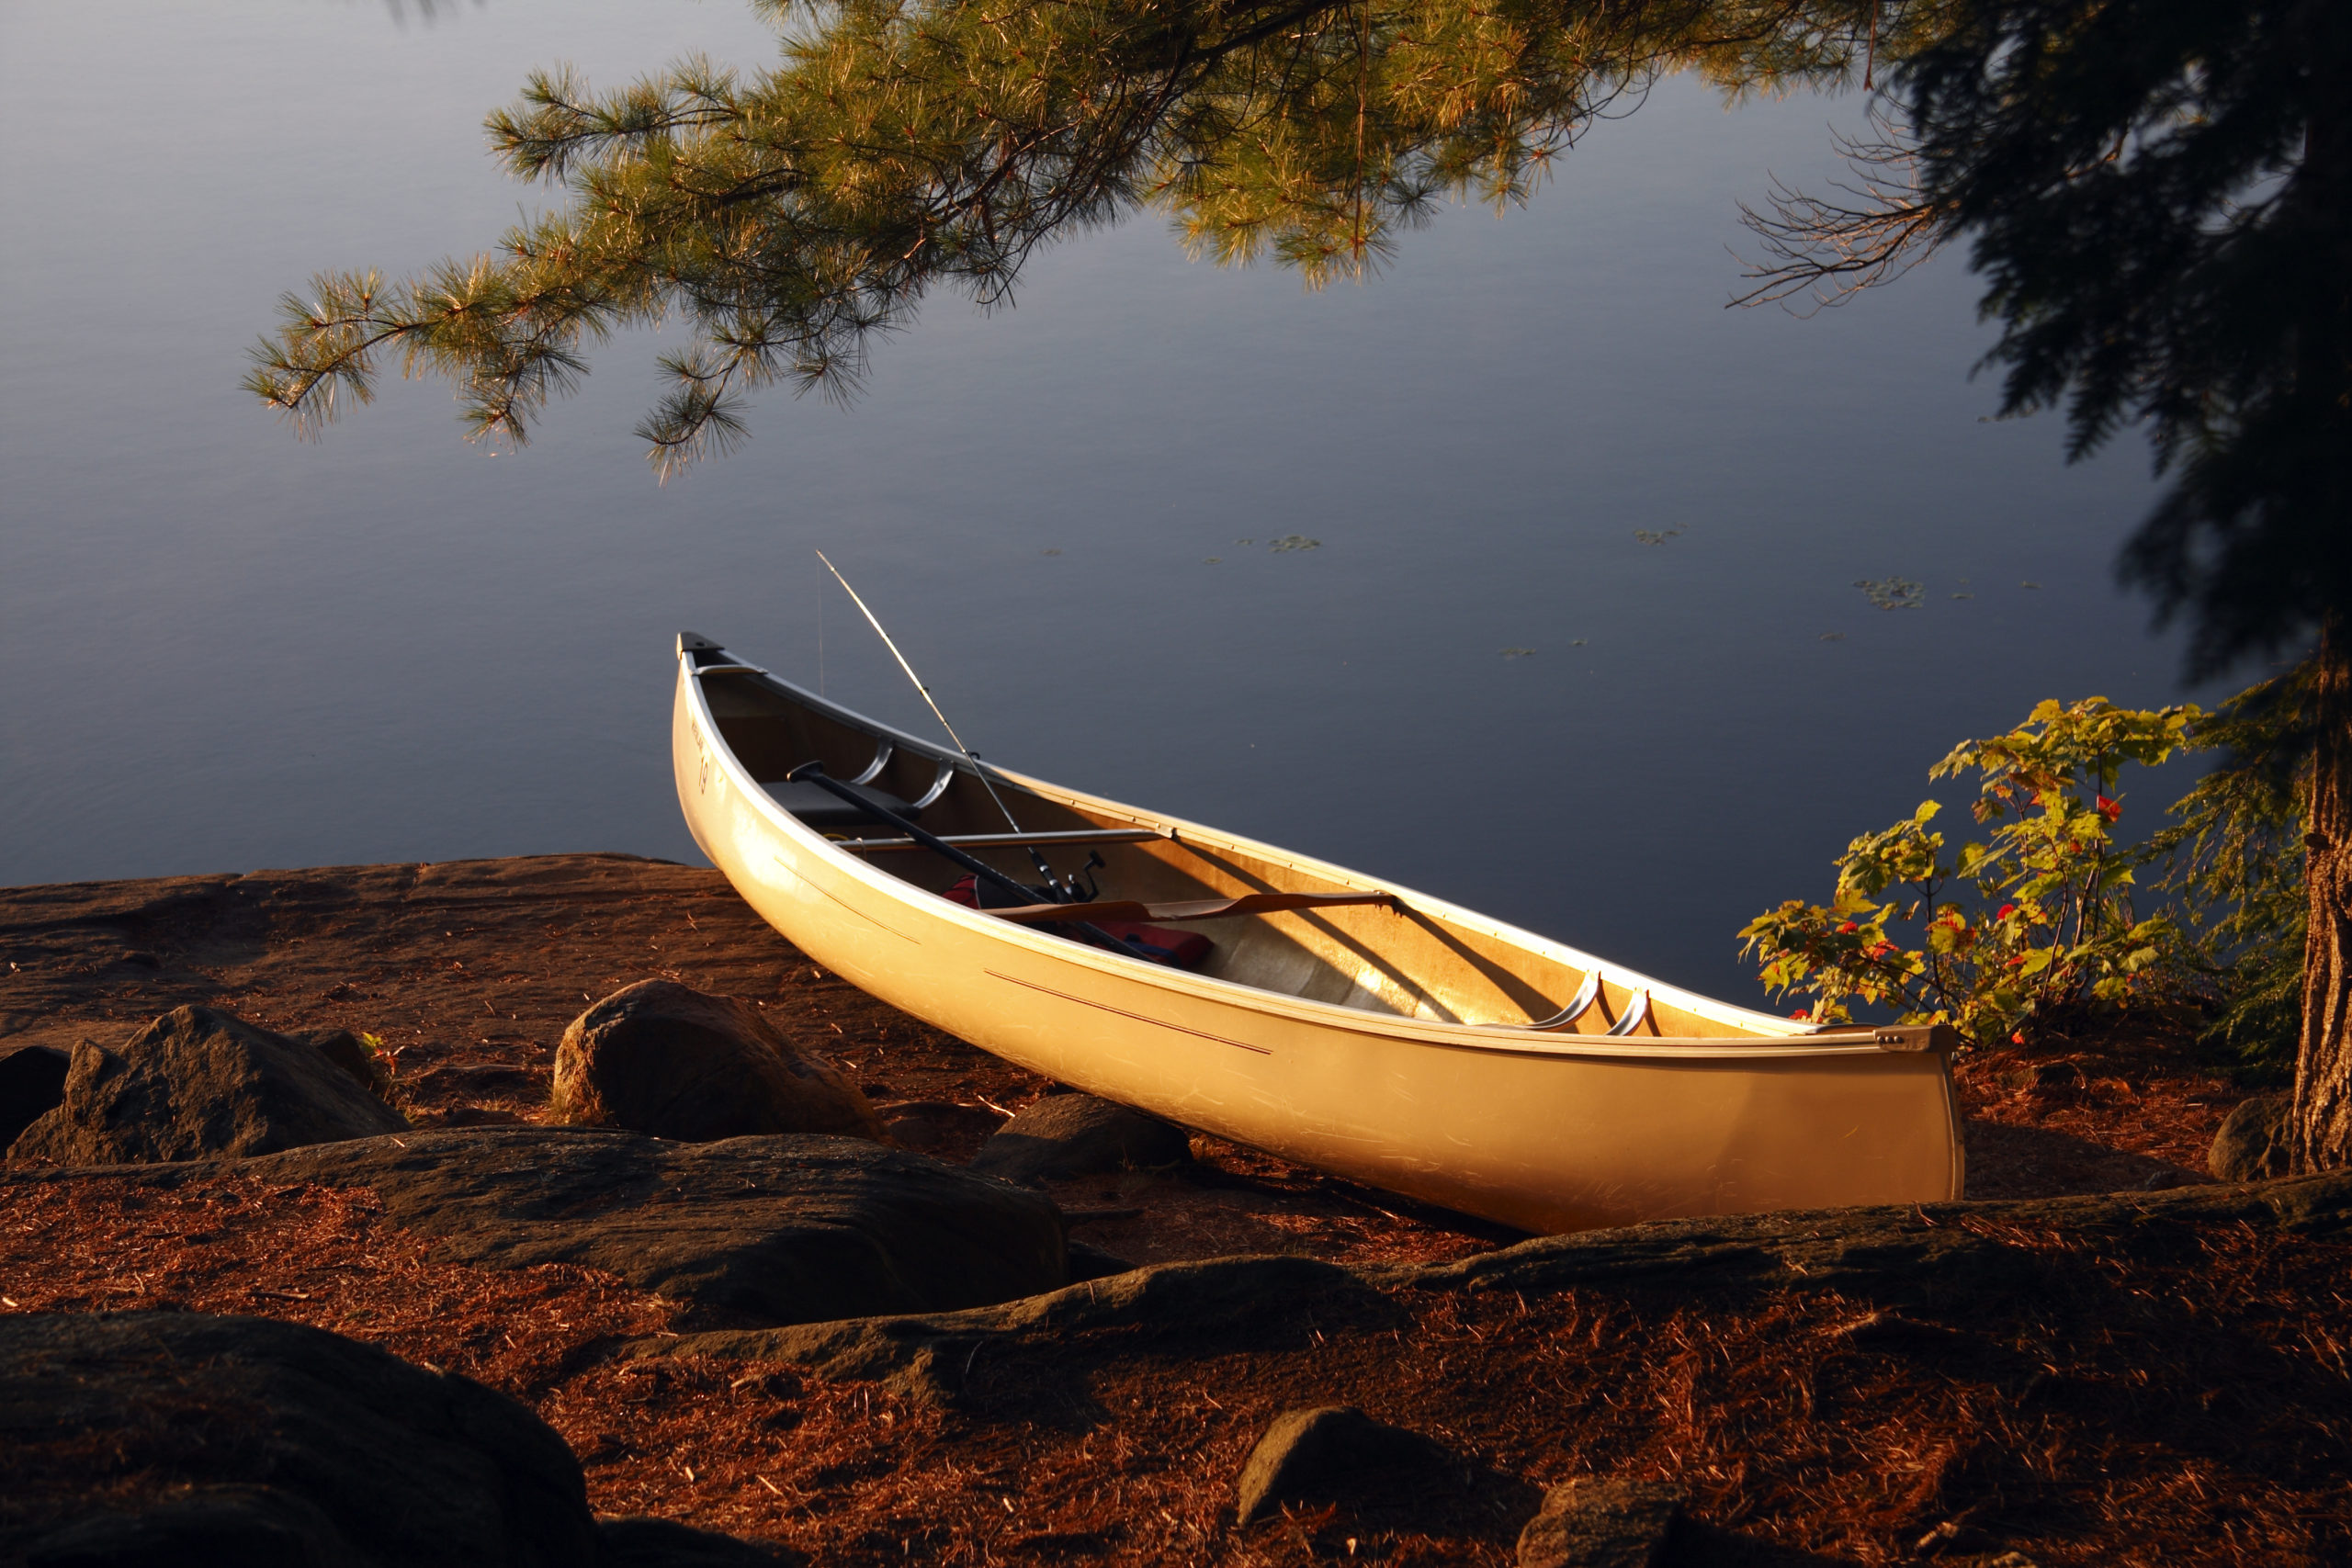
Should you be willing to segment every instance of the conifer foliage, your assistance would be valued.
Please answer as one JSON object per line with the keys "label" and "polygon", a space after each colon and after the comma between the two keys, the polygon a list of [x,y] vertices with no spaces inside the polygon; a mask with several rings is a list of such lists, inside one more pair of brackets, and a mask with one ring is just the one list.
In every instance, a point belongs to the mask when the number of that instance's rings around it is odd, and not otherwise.
{"label": "conifer foliage", "polygon": [[1684,0],[1558,6],[1460,0],[757,0],[778,26],[781,63],[748,75],[693,59],[619,90],[597,93],[568,69],[543,71],[487,126],[508,171],[561,193],[558,208],[507,232],[495,250],[392,283],[373,271],[328,274],[283,301],[279,330],[258,346],[248,387],[309,434],[372,394],[380,358],[455,382],[472,434],[524,440],[547,402],[587,371],[585,348],[620,328],[683,315],[694,342],[662,360],[670,390],[640,428],[661,474],[742,439],[745,395],[780,381],[843,397],[854,390],[876,333],[905,324],[929,288],[950,284],[985,306],[1008,300],[1026,257],[1051,240],[1148,207],[1167,214],[1190,247],[1225,262],[1272,257],[1315,284],[1376,264],[1441,195],[1522,202],[1554,156],[1609,107],[1668,71],[1696,63],[1730,87],[1847,71],[1860,46],[1869,11],[1852,0]]}
{"label": "conifer foliage", "polygon": [[2297,717],[2241,737],[2257,761],[2297,769],[2307,849],[2301,1032],[2292,1115],[2299,1168],[2352,1165],[2352,10],[2338,0],[1967,0],[1944,35],[1901,63],[1897,85],[1917,141],[1921,193],[1949,231],[1972,236],[1973,263],[1990,284],[1984,307],[2006,329],[1991,360],[2004,368],[2007,412],[2064,404],[2077,456],[2142,423],[2172,485],[2125,548],[2122,575],[2154,593],[2160,615],[2188,623],[2191,672],[2212,675],[2254,654],[2295,651],[2303,668],[2248,705]]}

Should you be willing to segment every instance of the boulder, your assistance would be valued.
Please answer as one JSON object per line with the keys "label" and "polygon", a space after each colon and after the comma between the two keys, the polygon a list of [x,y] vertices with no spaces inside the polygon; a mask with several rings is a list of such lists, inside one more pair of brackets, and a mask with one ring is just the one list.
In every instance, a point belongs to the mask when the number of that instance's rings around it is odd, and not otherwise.
{"label": "boulder", "polygon": [[2289,1174],[2292,1159],[2289,1120],[2290,1102],[2287,1095],[2256,1097],[2240,1103],[2222,1122],[2210,1149],[2208,1164],[2211,1174],[2222,1181],[2240,1182],[2278,1178]]}
{"label": "boulder", "polygon": [[883,1131],[863,1092],[831,1066],[795,1048],[757,1010],[733,998],[713,996],[668,980],[639,982],[604,998],[571,1022],[559,1044],[552,1088],[551,1119],[568,1125],[616,1127],[689,1143],[774,1134],[834,1134],[878,1139]]}
{"label": "boulder", "polygon": [[1665,1562],[1671,1541],[1681,1527],[1686,1491],[1671,1484],[1615,1479],[1587,1479],[1569,1483],[1548,1490],[1536,1515],[1523,1529],[1518,1540],[1518,1568],[1651,1568]]}
{"label": "boulder", "polygon": [[1292,1410],[1277,1416],[1246,1460],[1237,1487],[1238,1520],[1245,1525],[1274,1513],[1284,1503],[1386,1503],[1437,1485],[1458,1489],[1460,1465],[1443,1446],[1418,1433],[1378,1421],[1351,1405]]}
{"label": "boulder", "polygon": [[1072,1093],[1047,1096],[1017,1113],[989,1138],[972,1162],[972,1169],[1022,1182],[1181,1164],[1190,1160],[1189,1135],[1182,1129],[1153,1116],[1091,1096]]}
{"label": "boulder", "polygon": [[220,1562],[308,1568],[447,1564],[573,1566],[594,1562],[597,1546],[580,1468],[562,1440],[523,1404],[458,1376],[438,1374],[323,1330],[268,1319],[159,1312],[114,1314],[0,1315],[0,1450],[9,1453],[9,1506],[0,1513],[0,1560],[37,1568],[89,1568]]}
{"label": "boulder", "polygon": [[432,1240],[441,1257],[499,1269],[562,1261],[607,1270],[640,1288],[695,1305],[704,1320],[750,1326],[972,1307],[1058,1289],[1069,1279],[1060,1212],[1042,1195],[914,1154],[854,1139],[811,1135],[741,1138],[708,1144],[676,1144],[618,1130],[472,1126],[292,1150],[252,1164],[262,1179],[373,1189],[391,1222]]}
{"label": "boulder", "polygon": [[11,1162],[45,1158],[67,1166],[130,1164],[263,1154],[311,1144],[367,1137],[405,1128],[405,1119],[369,1094],[312,1046],[253,1026],[224,1011],[186,1005],[153,1021],[115,1050],[84,1041],[73,1049],[61,1102],[30,1124],[7,1150]]}
{"label": "boulder", "polygon": [[985,1106],[938,1100],[910,1100],[876,1107],[883,1132],[898,1145],[948,1158],[975,1150],[1005,1123],[1006,1116]]}
{"label": "boulder", "polygon": [[62,1102],[70,1057],[66,1052],[50,1046],[31,1045],[19,1048],[0,1058],[0,1152],[4,1152],[32,1122]]}

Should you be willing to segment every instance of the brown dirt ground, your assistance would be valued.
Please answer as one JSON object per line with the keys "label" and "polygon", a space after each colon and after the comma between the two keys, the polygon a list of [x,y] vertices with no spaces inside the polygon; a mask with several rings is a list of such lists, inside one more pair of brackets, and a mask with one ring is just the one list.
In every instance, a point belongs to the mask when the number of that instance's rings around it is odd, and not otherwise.
{"label": "brown dirt ground", "polygon": [[[2352,1247],[2233,1229],[2200,1236],[2156,1262],[2100,1259],[2060,1235],[1970,1219],[2024,1251],[2041,1277],[1900,1304],[1824,1292],[1724,1299],[1657,1283],[1523,1296],[1431,1294],[1402,1323],[1331,1317],[1301,1341],[1194,1355],[1091,1344],[1060,1365],[982,1366],[956,1411],[775,1366],[714,1360],[629,1362],[607,1355],[620,1339],[663,1331],[673,1309],[593,1272],[553,1265],[503,1273],[436,1262],[359,1194],[218,1175],[158,1190],[104,1177],[16,1188],[0,1239],[0,1307],[16,1312],[161,1308],[260,1314],[335,1329],[529,1402],[576,1450],[599,1511],[659,1515],[796,1547],[821,1563],[1114,1562],[1288,1565],[1357,1556],[1401,1563],[1502,1564],[1540,1486],[1591,1473],[1677,1479],[1705,1529],[1677,1559],[1687,1563],[1902,1563],[1947,1525],[1955,1547],[2021,1550],[2037,1564],[2323,1564],[2352,1551],[2352,1483],[2341,1462],[2352,1418],[2345,1316]],[[1392,1515],[1306,1508],[1245,1529],[1232,1520],[1231,1481],[1265,1422],[1285,1407],[1346,1402],[1434,1435],[1474,1461],[1471,1489]],[[51,1513],[90,1480],[35,1473],[0,1455],[17,1519]],[[108,1478],[130,1499],[165,1478]]]}
{"label": "brown dirt ground", "polygon": [[[766,1366],[610,1361],[612,1344],[669,1325],[673,1309],[591,1271],[552,1267],[501,1274],[436,1262],[361,1194],[275,1187],[225,1175],[160,1191],[102,1179],[15,1188],[0,1227],[0,1311],[163,1307],[262,1314],[325,1325],[500,1387],[532,1404],[581,1453],[594,1505],[789,1542],[825,1562],[1065,1561],[1295,1562],[1323,1557],[1502,1563],[1536,1485],[1593,1472],[1679,1477],[1715,1537],[1711,1562],[1910,1562],[1923,1534],[1956,1522],[1952,1549],[2013,1545],[2040,1563],[2339,1562],[2352,1556],[2344,1293],[2352,1248],[2231,1232],[2163,1265],[2105,1263],[2052,1235],[2014,1236],[2048,1267],[2042,1289],[1945,1303],[1939,1323],[1966,1352],[1926,1359],[1857,1332],[1879,1309],[1826,1294],[1718,1304],[1652,1287],[1497,1301],[1438,1296],[1407,1327],[1336,1325],[1315,1344],[1202,1358],[1107,1357],[1082,1372],[1084,1397],[1001,1386],[984,1413],[951,1412]],[[400,1091],[421,1123],[526,1120],[539,1109],[561,1028],[594,997],[657,975],[755,1001],[792,1037],[845,1065],[876,1100],[948,1100],[1014,1109],[1048,1087],[821,974],[755,919],[714,873],[614,855],[0,890],[0,1046],[121,1036],[171,1005],[204,1001],[283,1032],[370,1031],[390,1046]],[[2110,1190],[2202,1180],[2202,1149],[2239,1094],[2175,1043],[2066,1041],[1962,1063],[1973,1197]],[[1370,1263],[1453,1258],[1510,1239],[1495,1230],[1203,1138],[1197,1170],[1060,1183],[1077,1236],[1136,1261],[1272,1250]],[[1489,1467],[1477,1491],[1435,1524],[1303,1512],[1245,1530],[1231,1523],[1230,1480],[1268,1416],[1290,1404],[1350,1401],[1446,1438]]]}

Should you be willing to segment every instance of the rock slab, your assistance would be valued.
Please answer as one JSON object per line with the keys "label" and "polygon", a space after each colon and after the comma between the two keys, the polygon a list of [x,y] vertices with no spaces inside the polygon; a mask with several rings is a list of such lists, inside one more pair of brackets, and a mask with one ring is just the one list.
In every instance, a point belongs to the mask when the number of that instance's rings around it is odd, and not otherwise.
{"label": "rock slab", "polygon": [[10,1507],[0,1517],[0,1559],[37,1568],[120,1568],[219,1562],[288,1568],[394,1568],[456,1563],[565,1568],[595,1562],[598,1548],[579,1466],[560,1438],[522,1404],[461,1377],[437,1374],[323,1330],[266,1319],[162,1313],[0,1315],[0,1448],[11,1452]]}
{"label": "rock slab", "polygon": [[84,1040],[73,1050],[60,1103],[30,1123],[7,1149],[10,1162],[44,1159],[69,1166],[130,1164],[266,1154],[312,1144],[367,1137],[406,1128],[405,1118],[369,1094],[312,1045],[262,1030],[221,1010],[186,1005],[158,1018],[114,1050]]}
{"label": "rock slab", "polygon": [[861,1090],[831,1066],[794,1047],[755,1008],[670,981],[650,979],[608,996],[572,1021],[559,1043],[550,1106],[554,1121],[568,1125],[616,1127],[680,1141],[712,1141],[738,1136],[785,1134],[831,1134],[879,1139],[883,1129]]}
{"label": "rock slab", "polygon": [[499,1269],[560,1261],[606,1269],[640,1288],[695,1305],[706,1319],[749,1326],[975,1307],[1055,1290],[1069,1282],[1065,1234],[1059,1212],[1045,1196],[917,1155],[854,1139],[812,1135],[754,1137],[683,1145],[616,1130],[472,1126],[292,1150],[253,1165],[263,1179],[373,1189],[391,1222],[433,1240],[443,1257]]}
{"label": "rock slab", "polygon": [[1399,1494],[1429,1489],[1430,1482],[1459,1482],[1453,1456],[1440,1444],[1416,1432],[1378,1421],[1352,1405],[1293,1410],[1277,1416],[1246,1460],[1236,1490],[1238,1520],[1246,1525],[1276,1512],[1283,1503],[1342,1503],[1388,1499]]}
{"label": "rock slab", "polygon": [[2288,1096],[2263,1096],[2245,1100],[2236,1107],[2219,1128],[2209,1154],[2209,1170],[2220,1180],[2238,1182],[2274,1179],[2288,1175],[2291,1165],[2291,1141],[2289,1122],[2290,1103]]}
{"label": "rock slab", "polygon": [[971,1164],[973,1169],[1023,1182],[1180,1164],[1190,1160],[1189,1135],[1181,1127],[1112,1101],[1075,1093],[1047,1096],[1017,1113],[987,1140]]}
{"label": "rock slab", "polygon": [[1523,1529],[1518,1541],[1518,1568],[1654,1568],[1662,1562],[1680,1525],[1687,1493],[1673,1484],[1614,1479],[1575,1481],[1547,1491],[1538,1513]]}

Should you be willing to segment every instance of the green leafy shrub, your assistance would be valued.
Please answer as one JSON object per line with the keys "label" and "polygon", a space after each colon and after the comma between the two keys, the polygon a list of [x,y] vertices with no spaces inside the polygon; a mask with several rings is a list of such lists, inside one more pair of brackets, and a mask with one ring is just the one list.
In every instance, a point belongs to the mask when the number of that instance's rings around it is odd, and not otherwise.
{"label": "green leafy shrub", "polygon": [[2132,711],[2096,697],[2067,706],[2045,700],[2018,729],[1959,746],[1931,770],[1930,778],[1979,775],[1973,816],[1986,835],[1951,849],[1933,823],[1942,809],[1931,799],[1903,822],[1854,840],[1838,863],[1836,892],[1828,907],[1791,900],[1752,920],[1739,934],[1771,991],[1812,998],[1800,1014],[1822,1022],[1850,1020],[1855,1004],[1889,1008],[1906,1022],[1949,1022],[1977,1044],[2016,1035],[2030,1017],[2082,1003],[2112,1006],[2193,995],[2211,968],[2200,964],[2199,933],[2167,907],[2143,915],[2134,905],[2141,873],[2177,847],[2160,839],[2128,844],[2115,835],[2123,809],[2119,776],[2127,763],[2153,767],[2199,745],[2194,728],[2204,716],[2193,705]]}

